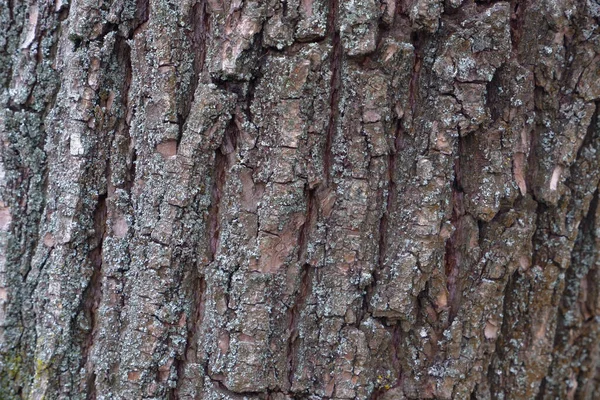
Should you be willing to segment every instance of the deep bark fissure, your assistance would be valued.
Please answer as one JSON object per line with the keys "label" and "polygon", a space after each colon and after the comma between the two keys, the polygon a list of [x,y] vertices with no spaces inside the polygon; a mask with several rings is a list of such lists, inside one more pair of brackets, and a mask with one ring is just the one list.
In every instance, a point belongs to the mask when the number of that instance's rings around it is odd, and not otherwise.
{"label": "deep bark fissure", "polygon": [[583,152],[588,149],[594,152],[598,150],[600,146],[597,142],[600,137],[600,101],[595,101],[595,109],[582,142],[581,145],[577,151],[577,155],[576,160],[581,160]]}
{"label": "deep bark fissure", "polygon": [[411,116],[414,120],[417,104],[418,106],[419,90],[420,87],[419,82],[421,75],[421,68],[423,65],[423,57],[426,45],[426,38],[424,33],[413,33],[411,40],[414,48],[414,63],[410,81],[409,84],[408,99],[408,103],[411,110]]}
{"label": "deep bark fissure", "polygon": [[313,228],[316,216],[317,198],[316,189],[309,189],[307,184],[304,189],[306,196],[306,207],[305,220],[300,229],[300,232],[298,240],[298,256],[297,260],[302,263],[307,262],[307,249],[309,241],[309,237],[310,233]]}
{"label": "deep bark fissure", "polygon": [[462,219],[465,214],[464,205],[464,191],[462,185],[462,180],[461,157],[465,156],[467,144],[467,138],[460,137],[458,141],[458,153],[455,157],[454,164],[454,180],[452,186],[452,213],[450,219],[454,231],[445,244],[444,264],[444,269],[447,280],[448,299],[449,309],[448,325],[451,325],[460,308],[462,289],[462,283],[459,278],[460,273],[459,268],[465,260],[462,256],[463,236],[463,223]]}
{"label": "deep bark fissure", "polygon": [[330,186],[333,183],[331,179],[333,158],[332,149],[338,127],[340,108],[339,110],[341,95],[343,90],[341,77],[343,61],[343,54],[339,31],[337,26],[338,22],[339,5],[337,0],[331,0],[329,14],[327,23],[328,34],[330,38],[332,46],[330,64],[330,71],[331,75],[330,86],[329,115],[329,119],[326,132],[325,153],[323,159],[324,176],[326,185]]}
{"label": "deep bark fissure", "polygon": [[211,203],[208,213],[208,230],[207,228],[209,243],[209,260],[213,261],[218,248],[220,227],[219,220],[219,208],[225,183],[228,166],[227,158],[219,147],[215,152],[214,160],[215,170],[212,180]]}
{"label": "deep bark fissure", "polygon": [[494,351],[492,357],[490,358],[491,362],[488,371],[487,378],[490,389],[491,398],[495,400],[499,398],[495,395],[500,391],[496,387],[497,382],[496,377],[501,375],[502,371],[498,371],[493,368],[495,359],[503,360],[505,356],[504,352],[505,344],[503,339],[513,327],[507,324],[511,321],[512,313],[509,307],[514,302],[514,284],[517,280],[520,274],[518,270],[509,277],[503,291],[502,298],[502,319],[500,325],[501,334],[498,340],[496,340]]}
{"label": "deep bark fissure", "polygon": [[[102,295],[102,286],[103,244],[106,233],[107,211],[107,195],[101,195],[98,200],[97,206],[94,212],[94,238],[100,238],[99,242],[90,254],[89,259],[93,269],[88,285],[82,295],[81,305],[79,310],[76,315],[83,313],[88,321],[90,326],[89,331],[84,334],[82,344],[82,350],[81,367],[89,371],[88,373],[86,385],[88,392],[88,399],[92,400],[96,398],[95,375],[93,371],[94,368],[89,365],[90,353],[94,344],[94,337],[96,333],[97,323],[97,311]],[[76,323],[75,319],[72,324]]]}
{"label": "deep bark fissure", "polygon": [[302,265],[299,279],[300,283],[292,307],[288,309],[288,328],[289,336],[287,340],[287,364],[289,368],[287,380],[289,385],[288,391],[292,391],[295,370],[297,366],[298,351],[301,341],[298,335],[298,324],[302,311],[311,291],[311,284],[313,277],[313,268],[308,264]]}
{"label": "deep bark fissure", "polygon": [[[587,211],[581,210],[582,214],[571,254],[570,262],[564,278],[565,286],[558,301],[557,320],[553,343],[555,356],[548,370],[548,376],[543,379],[537,398],[542,399],[553,394],[562,393],[564,389],[553,379],[554,373],[562,375],[566,369],[573,372],[578,369],[567,360],[563,359],[561,355],[573,351],[577,346],[573,336],[582,334],[583,328],[577,324],[586,324],[585,310],[578,306],[581,293],[588,290],[582,287],[583,282],[593,270],[594,263],[597,257],[597,249],[594,249],[599,239],[595,236],[599,202],[598,175],[590,182],[594,189]],[[581,163],[586,162],[590,163],[598,162],[599,158],[596,154],[598,150],[598,117],[599,107],[596,101],[595,109],[582,144],[577,151],[576,161],[571,168],[571,176],[569,180],[576,184]],[[577,385],[569,389],[577,391]],[[580,195],[575,191],[574,197]],[[569,396],[575,396],[573,391]],[[583,179],[589,180],[591,178],[587,177]],[[573,185],[565,183],[568,187]],[[579,379],[580,373],[575,377]],[[572,375],[570,378],[572,384]]]}
{"label": "deep bark fissure", "polygon": [[[561,360],[558,355],[565,354],[565,348],[573,345],[571,333],[577,329],[576,321],[572,321],[573,316],[569,317],[568,314],[573,313],[581,288],[581,279],[588,274],[595,260],[596,251],[594,246],[596,242],[595,232],[596,228],[596,218],[598,207],[598,190],[596,188],[586,216],[581,220],[569,267],[565,274],[565,288],[560,296],[557,319],[556,329],[554,333],[553,351],[557,354],[549,368],[549,374],[552,375],[553,369],[560,369],[565,360]],[[543,400],[548,384],[548,376],[542,382],[537,398]]]}
{"label": "deep bark fissure", "polygon": [[198,0],[191,9],[188,19],[191,30],[186,32],[187,38],[190,42],[193,54],[193,62],[192,73],[190,79],[190,87],[187,93],[187,98],[183,99],[181,112],[177,116],[180,131],[179,133],[178,144],[181,139],[186,122],[195,99],[195,93],[201,79],[201,75],[205,68],[207,45],[207,38],[210,31],[210,17],[207,11],[207,7],[206,0]]}
{"label": "deep bark fissure", "polygon": [[180,357],[175,359],[174,366],[177,376],[177,385],[170,390],[169,397],[170,400],[179,400],[179,391],[183,382],[185,377],[184,373],[190,362],[196,362],[197,346],[199,329],[204,317],[206,297],[206,282],[203,276],[198,274],[198,271],[194,268],[191,279],[194,284],[190,289],[190,293],[194,300],[192,306],[187,324],[187,332],[186,343],[183,352]]}
{"label": "deep bark fissure", "polygon": [[150,0],[135,0],[136,3],[135,12],[134,28],[133,28],[131,33],[132,37],[138,29],[138,28],[149,20],[150,14]]}

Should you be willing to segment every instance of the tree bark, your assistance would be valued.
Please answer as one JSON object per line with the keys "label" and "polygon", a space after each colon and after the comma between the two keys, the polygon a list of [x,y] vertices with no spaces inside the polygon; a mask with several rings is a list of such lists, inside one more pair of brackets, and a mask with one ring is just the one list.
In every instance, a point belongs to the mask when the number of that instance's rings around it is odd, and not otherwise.
{"label": "tree bark", "polygon": [[473,1],[469,0],[58,0],[9,0],[0,6],[0,152],[0,399],[593,399],[600,390],[600,120],[600,3],[596,0]]}

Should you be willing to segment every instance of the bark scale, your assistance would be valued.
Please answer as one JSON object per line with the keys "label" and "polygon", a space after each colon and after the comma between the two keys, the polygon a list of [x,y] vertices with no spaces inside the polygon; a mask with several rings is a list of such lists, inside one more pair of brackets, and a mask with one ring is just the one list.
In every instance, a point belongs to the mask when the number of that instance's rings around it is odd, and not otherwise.
{"label": "bark scale", "polygon": [[134,0],[10,0],[0,7],[0,139],[0,397],[8,399],[452,399],[592,399],[600,388],[600,206],[597,195],[600,176],[600,4],[595,0],[533,1],[395,0]]}

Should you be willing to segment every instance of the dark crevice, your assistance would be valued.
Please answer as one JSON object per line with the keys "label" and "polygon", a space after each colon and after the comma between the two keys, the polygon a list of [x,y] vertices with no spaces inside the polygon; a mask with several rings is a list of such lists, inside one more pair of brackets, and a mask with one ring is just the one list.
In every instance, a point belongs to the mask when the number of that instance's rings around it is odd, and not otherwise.
{"label": "dark crevice", "polygon": [[225,291],[226,304],[229,306],[234,282],[233,283],[233,279],[234,275],[239,271],[240,267],[241,269],[240,265],[235,265],[227,271],[227,282],[226,286]]}
{"label": "dark crevice", "polygon": [[[571,256],[571,261],[565,277],[565,286],[561,296],[554,339],[553,354],[570,354],[569,348],[578,346],[570,341],[572,336],[582,329],[577,325],[584,323],[578,304],[582,280],[593,266],[596,259],[596,215],[598,208],[598,189],[596,189],[586,215],[581,221]],[[552,390],[556,396],[563,390],[557,387],[556,379],[552,379],[556,370],[558,376],[563,376],[565,372],[560,369],[565,368],[560,357],[555,357],[549,368],[547,376],[543,379],[537,398],[542,399],[548,390]]]}
{"label": "dark crevice", "polygon": [[383,202],[384,209],[379,221],[379,230],[377,264],[374,271],[372,271],[372,279],[369,285],[365,289],[366,295],[364,296],[362,314],[358,319],[360,324],[365,317],[371,314],[370,301],[376,286],[378,278],[385,268],[388,245],[388,235],[390,220],[392,214],[396,203],[397,192],[396,173],[398,153],[404,149],[406,139],[401,120],[396,120],[396,133],[390,153],[388,156],[387,171],[387,188],[381,191],[380,196],[384,197]]}
{"label": "dark crevice", "polygon": [[222,144],[219,150],[223,156],[227,156],[235,152],[237,148],[240,135],[240,133],[235,122],[235,119],[232,119],[225,129]]}
{"label": "dark crevice", "polygon": [[119,28],[119,24],[109,22],[105,22],[102,26],[102,30],[100,34],[95,38],[92,40],[98,41],[103,44],[105,38],[109,33],[114,32],[118,32]]}
{"label": "dark crevice", "polygon": [[470,396],[470,400],[478,400],[477,392],[477,388],[478,384],[477,386],[476,384]]}
{"label": "dark crevice", "polygon": [[600,136],[600,117],[599,119],[600,111],[600,101],[595,101],[595,109],[589,124],[585,135],[581,145],[578,150],[576,159],[578,160],[582,159],[582,155],[583,151],[592,147],[596,147],[599,145],[594,145],[594,140],[598,140],[598,136]]}
{"label": "dark crevice", "polygon": [[135,27],[134,32],[137,27],[148,21],[150,13],[150,0],[136,0],[135,15],[135,19],[134,23]]}
{"label": "dark crevice", "polygon": [[86,390],[87,394],[86,399],[89,400],[96,400],[97,398],[97,392],[95,383],[96,379],[96,375],[93,371],[89,377],[86,384]]}
{"label": "dark crevice", "polygon": [[128,146],[125,150],[127,154],[126,162],[129,167],[126,174],[123,189],[130,193],[134,184],[136,163],[137,156],[133,141],[130,134],[130,115],[128,114],[131,110],[131,106],[129,96],[133,75],[131,61],[131,49],[126,39],[120,36],[116,38],[114,51],[116,58],[116,63],[118,67],[122,72],[123,80],[119,92],[121,97],[120,101],[122,106],[122,109],[118,124],[117,123],[118,130],[125,138],[124,146]]}
{"label": "dark crevice", "polygon": [[249,81],[248,86],[248,90],[247,94],[245,98],[246,100],[245,109],[244,111],[246,115],[247,121],[254,125],[254,115],[253,117],[251,106],[254,101],[255,94],[257,85],[262,77],[259,69],[254,75],[253,73],[253,78]]}
{"label": "dark crevice", "polygon": [[525,12],[527,6],[527,2],[520,0],[513,0],[511,3],[510,27],[511,39],[513,51],[517,51],[519,45],[522,37]]}
{"label": "dark crevice", "polygon": [[232,119],[225,130],[222,145],[215,151],[214,162],[214,174],[212,180],[211,203],[208,212],[208,230],[209,260],[213,262],[218,246],[220,233],[219,214],[219,210],[222,197],[228,169],[230,164],[229,159],[229,155],[233,153],[237,147],[237,143],[239,134],[235,123]]}
{"label": "dark crevice", "polygon": [[493,368],[494,361],[497,360],[500,362],[506,358],[506,350],[507,346],[506,342],[511,337],[510,333],[513,327],[509,325],[512,321],[513,314],[511,310],[515,302],[515,286],[520,272],[517,270],[509,278],[504,288],[504,292],[502,298],[502,320],[500,323],[500,333],[495,343],[495,347],[494,352],[490,358],[491,362],[488,368],[487,378],[491,396],[492,399],[500,399],[500,392],[503,392],[504,388],[501,381],[498,381],[504,371],[498,371]]}
{"label": "dark crevice", "polygon": [[288,376],[289,391],[291,391],[293,384],[294,373],[297,366],[298,358],[298,352],[301,342],[298,332],[298,323],[300,319],[301,312],[311,292],[311,284],[314,270],[310,264],[304,264],[301,268],[299,282],[299,286],[295,298],[293,306],[288,309],[288,331],[289,333],[287,351],[287,361],[289,369]]}
{"label": "dark crevice", "polygon": [[307,262],[307,250],[310,231],[314,224],[317,216],[316,209],[316,189],[310,189],[305,186],[306,200],[306,212],[305,221],[301,228],[298,243],[298,262]]}
{"label": "dark crevice", "polygon": [[325,152],[323,162],[325,185],[331,185],[331,178],[333,157],[332,152],[333,141],[336,135],[340,111],[340,101],[342,89],[342,68],[343,54],[340,39],[340,34],[337,26],[338,10],[338,0],[332,0],[328,18],[328,35],[331,39],[332,47],[330,63],[331,79],[330,83],[329,118],[325,146]]}
{"label": "dark crevice", "polygon": [[211,381],[215,388],[217,392],[220,392],[223,397],[219,397],[217,398],[233,399],[259,398],[265,394],[261,392],[249,391],[234,391],[227,388],[221,381],[208,377]]}
{"label": "dark crevice", "polygon": [[227,160],[219,148],[215,153],[215,170],[213,178],[213,185],[211,195],[211,206],[209,207],[208,218],[208,228],[209,260],[213,262],[217,250],[219,237],[219,207],[222,195],[224,183],[226,178]]}
{"label": "dark crevice", "polygon": [[[103,243],[106,232],[107,208],[107,195],[101,195],[98,200],[97,206],[94,212],[94,234],[91,239],[95,244],[94,249],[90,252],[89,259],[93,270],[87,286],[82,295],[82,300],[76,315],[82,315],[89,326],[89,330],[82,333],[82,340],[81,344],[82,348],[81,368],[85,368],[88,374],[86,378],[87,396],[87,400],[95,400],[96,396],[95,381],[96,376],[90,363],[90,356],[94,341],[97,325],[97,310],[101,300],[102,294]],[[76,324],[77,317],[71,323]]]}
{"label": "dark crevice", "polygon": [[419,83],[425,48],[425,44],[427,37],[425,33],[419,32],[413,32],[411,35],[411,42],[414,48],[415,61],[414,62],[413,70],[409,84],[408,100],[412,118],[414,118],[418,101],[418,95]]}
{"label": "dark crevice", "polygon": [[392,363],[398,375],[394,384],[393,387],[400,387],[402,383],[402,359],[405,355],[401,354],[402,344],[402,330],[401,326],[398,322],[394,327],[392,333]]}
{"label": "dark crevice", "polygon": [[542,124],[541,117],[544,107],[542,103],[544,95],[544,90],[538,86],[535,86],[534,92],[535,104],[534,115],[537,117],[533,127],[530,132],[530,148],[527,160],[526,173],[525,181],[527,182],[528,192],[530,191],[534,200],[538,202],[542,202],[542,199],[538,198],[536,191],[531,183],[536,182],[539,171],[539,160],[543,159],[543,150],[540,142],[545,128]]}
{"label": "dark crevice", "polygon": [[397,143],[404,134],[400,121],[398,119],[396,135],[394,142],[394,146],[388,156],[388,160],[387,181],[388,179],[387,191],[384,204],[385,208],[381,217],[379,227],[379,234],[380,232],[378,251],[378,270],[383,270],[385,263],[385,258],[387,246],[387,234],[389,221],[396,199],[396,195],[397,187],[395,179],[395,172],[397,165]]}
{"label": "dark crevice", "polygon": [[460,272],[460,268],[467,268],[463,263],[462,251],[461,248],[463,239],[463,224],[461,220],[465,213],[464,206],[464,194],[462,182],[461,158],[465,153],[466,139],[461,137],[459,140],[458,153],[454,165],[454,180],[452,186],[452,212],[450,222],[454,226],[455,230],[446,242],[444,259],[445,265],[445,274],[447,278],[448,302],[450,309],[449,311],[448,324],[451,325],[458,312],[461,303],[462,285],[459,279]]}
{"label": "dark crevice", "polygon": [[137,152],[135,148],[131,148],[131,153],[130,164],[127,173],[126,180],[124,188],[128,193],[131,193],[131,189],[133,188],[135,180],[136,174],[137,156]]}
{"label": "dark crevice", "polygon": [[170,391],[169,400],[175,400],[179,399],[179,391],[185,377],[184,375],[186,366],[197,361],[197,347],[199,339],[198,335],[201,329],[199,329],[204,317],[206,298],[206,282],[203,276],[199,275],[195,267],[192,271],[189,281],[193,283],[189,290],[188,294],[192,299],[192,305],[187,323],[187,329],[186,344],[183,352],[180,357],[175,359],[174,363],[174,367],[177,373],[177,385]]}
{"label": "dark crevice", "polygon": [[489,108],[491,116],[492,122],[494,122],[501,118],[503,110],[506,106],[506,102],[504,102],[502,96],[501,87],[502,83],[499,76],[503,73],[504,65],[503,65],[496,69],[492,80],[486,83],[485,107]]}
{"label": "dark crevice", "polygon": [[192,69],[192,74],[187,91],[187,98],[183,99],[180,111],[177,116],[180,130],[178,144],[181,139],[182,133],[193,103],[196,90],[200,82],[201,76],[206,60],[207,40],[210,29],[210,19],[207,10],[206,0],[201,0],[192,7],[188,20],[188,26],[193,28],[186,31],[187,37],[194,55]]}

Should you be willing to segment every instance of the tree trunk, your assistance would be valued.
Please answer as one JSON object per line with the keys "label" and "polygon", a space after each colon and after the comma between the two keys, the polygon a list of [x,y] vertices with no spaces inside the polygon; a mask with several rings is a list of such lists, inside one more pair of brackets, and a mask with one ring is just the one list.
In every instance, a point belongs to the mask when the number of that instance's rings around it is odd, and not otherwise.
{"label": "tree trunk", "polygon": [[72,0],[6,0],[0,7],[0,137],[0,399],[26,399],[594,399],[600,389],[600,119],[600,3],[596,0],[473,1],[469,0]]}

